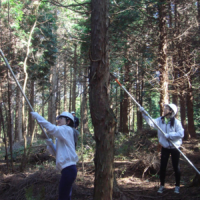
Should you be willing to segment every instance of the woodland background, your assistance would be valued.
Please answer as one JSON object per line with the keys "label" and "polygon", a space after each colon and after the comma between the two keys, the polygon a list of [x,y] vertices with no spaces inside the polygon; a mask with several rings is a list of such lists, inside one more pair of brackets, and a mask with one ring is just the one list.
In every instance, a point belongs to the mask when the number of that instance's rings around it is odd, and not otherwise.
{"label": "woodland background", "polygon": [[[162,115],[163,104],[170,102],[178,105],[178,116],[185,130],[185,141],[197,138],[200,131],[199,114],[200,109],[199,100],[200,92],[199,81],[200,51],[199,47],[200,41],[200,2],[192,0],[125,0],[121,1],[117,0],[61,0],[54,1],[40,0],[0,0],[0,47],[8,61],[13,71],[34,109],[52,123],[56,123],[56,116],[63,111],[76,111],[76,115],[81,121],[79,128],[82,139],[78,151],[83,159],[84,149],[89,150],[91,143],[94,145],[95,159],[94,199],[112,199],[114,172],[113,168],[114,154],[114,137],[121,134],[126,138],[139,134],[148,127],[143,120],[137,106],[110,76],[110,72],[115,74],[119,80],[134,97],[139,104],[154,118]],[[0,134],[2,153],[7,159],[7,170],[14,172],[16,164],[14,162],[15,152],[22,151],[21,163],[19,167],[21,172],[26,169],[29,157],[34,146],[33,142],[35,138],[46,138],[30,115],[31,110],[26,102],[1,57],[0,63]],[[84,145],[84,138],[90,137],[91,141],[90,145]]]}

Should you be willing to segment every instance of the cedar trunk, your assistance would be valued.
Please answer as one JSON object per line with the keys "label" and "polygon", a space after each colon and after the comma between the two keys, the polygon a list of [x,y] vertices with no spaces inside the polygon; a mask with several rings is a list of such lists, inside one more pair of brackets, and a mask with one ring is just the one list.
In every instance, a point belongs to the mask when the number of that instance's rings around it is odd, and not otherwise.
{"label": "cedar trunk", "polygon": [[72,105],[72,111],[76,111],[76,80],[77,66],[76,67],[77,63],[77,45],[75,44],[74,54],[74,58],[73,71],[73,75],[72,90],[72,103],[71,101]]}
{"label": "cedar trunk", "polygon": [[[140,83],[139,68],[139,64],[137,60],[136,64],[137,62],[136,67],[136,75],[137,79],[136,84],[136,98],[137,102],[141,103],[140,100],[141,92],[140,87],[141,89]],[[142,116],[141,112],[137,109],[137,130],[140,130],[138,131],[142,130]]]}
{"label": "cedar trunk", "polygon": [[[88,78],[84,77],[83,82],[83,93],[81,105],[81,117],[82,125],[83,133],[88,133],[86,134],[90,133],[90,131],[88,127],[89,127],[88,124],[88,111],[87,107],[88,95],[88,86],[87,79]],[[86,76],[88,70],[86,67],[84,70],[84,75]]]}
{"label": "cedar trunk", "polygon": [[184,139],[187,139],[185,140],[189,139],[189,136],[186,123],[186,111],[185,107],[186,109],[185,96],[184,91],[182,88],[180,91],[180,98],[179,96],[180,100],[180,106],[181,122],[184,129]]}
{"label": "cedar trunk", "polygon": [[52,94],[50,100],[48,104],[48,121],[52,123],[53,124],[57,123],[56,122],[56,117],[55,119],[56,113],[56,92],[57,94],[56,87],[57,79],[56,70],[56,66],[51,66],[51,73],[50,80],[51,84],[49,93]]}
{"label": "cedar trunk", "polygon": [[67,81],[67,66],[66,57],[64,60],[64,85],[63,83],[64,89],[64,111],[68,110],[67,109],[67,84],[68,86]]}
{"label": "cedar trunk", "polygon": [[166,22],[166,10],[165,6],[166,2],[165,0],[160,0],[158,5],[159,19],[159,33],[160,37],[159,50],[159,59],[158,59],[160,75],[160,109],[161,107],[160,113],[162,116],[163,112],[163,106],[164,104],[169,102],[168,89],[168,75],[167,56],[167,52],[166,54],[167,46],[167,41]]}
{"label": "cedar trunk", "polygon": [[[32,136],[34,128],[35,121],[32,117],[30,113],[32,111],[29,106],[29,136]],[[31,88],[30,99],[30,103],[34,109],[34,95],[35,97],[34,90],[34,82],[35,81],[31,80]]]}
{"label": "cedar trunk", "polygon": [[[15,142],[16,140],[21,141],[23,139],[22,130],[22,94],[18,86],[16,89],[17,90],[16,99],[17,99],[16,106],[16,112],[15,127]],[[19,80],[20,78],[20,74],[18,79]]]}
{"label": "cedar trunk", "polygon": [[[126,134],[128,134],[129,133],[128,124],[129,107],[129,97],[127,93],[125,91],[124,95],[123,104],[122,109],[123,107],[122,114],[123,123],[122,125],[123,129],[123,133]],[[127,58],[124,67],[125,65],[124,81],[127,91],[129,92],[130,86],[130,80],[129,76],[130,72],[130,63]],[[126,49],[125,56],[128,57],[129,53],[128,49]]]}
{"label": "cedar trunk", "polygon": [[188,123],[188,131],[190,135],[192,138],[196,138],[196,133],[194,123],[194,119],[193,114],[194,116],[193,105],[193,99],[192,88],[191,84],[189,85],[188,86],[187,101],[187,105],[188,113],[187,111]]}
{"label": "cedar trunk", "polygon": [[90,91],[89,95],[90,105],[90,109],[94,131],[96,144],[95,161],[95,170],[94,193],[94,200],[111,200],[113,191],[113,172],[114,150],[114,128],[115,124],[113,111],[110,109],[109,100],[109,78],[108,47],[108,0],[92,0],[91,28],[91,42],[90,57],[91,61],[90,76]]}

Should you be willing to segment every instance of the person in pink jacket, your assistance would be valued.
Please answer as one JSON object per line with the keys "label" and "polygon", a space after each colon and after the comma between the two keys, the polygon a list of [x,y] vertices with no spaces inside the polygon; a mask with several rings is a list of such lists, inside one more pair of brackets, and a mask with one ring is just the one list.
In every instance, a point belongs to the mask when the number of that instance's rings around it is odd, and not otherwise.
{"label": "person in pink jacket", "polygon": [[76,141],[75,140],[75,135],[78,134],[76,129],[75,131],[74,126],[74,118],[72,114],[68,112],[62,112],[57,118],[58,121],[57,126],[53,124],[52,124],[46,120],[36,112],[31,112],[32,117],[38,121],[47,131],[48,133],[56,138],[56,144],[52,143],[52,139],[47,139],[46,142],[48,146],[47,147],[47,148],[50,152],[51,153],[56,156],[56,169],[60,171],[61,171],[61,177],[59,185],[59,200],[70,200],[71,198],[72,185],[76,178],[77,174],[76,164],[78,161],[78,157],[76,153],[75,146]]}

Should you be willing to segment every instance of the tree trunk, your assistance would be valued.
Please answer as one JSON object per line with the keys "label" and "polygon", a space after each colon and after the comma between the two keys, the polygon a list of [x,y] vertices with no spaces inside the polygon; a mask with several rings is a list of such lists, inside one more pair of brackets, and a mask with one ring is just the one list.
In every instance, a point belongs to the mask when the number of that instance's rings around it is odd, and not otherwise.
{"label": "tree trunk", "polygon": [[[118,122],[118,115],[119,117],[118,112],[118,106],[119,108],[118,103],[118,87],[116,87],[115,92],[116,90],[115,103],[115,115],[117,119]],[[117,125],[117,122],[115,125],[115,129],[117,133],[119,131],[118,127],[119,128]],[[120,90],[121,92],[121,89]]]}
{"label": "tree trunk", "polygon": [[198,22],[199,34],[200,32],[200,0],[197,0],[197,4],[198,16],[197,15]]}
{"label": "tree trunk", "polygon": [[[8,170],[8,148],[7,145],[8,147],[7,142],[7,138],[5,130],[4,120],[3,115],[3,108],[2,104],[4,103],[0,103],[0,120],[2,124],[3,133],[5,148],[5,155],[7,167]],[[1,128],[0,130],[1,132]]]}
{"label": "tree trunk", "polygon": [[[186,120],[186,92],[187,94],[186,87],[186,80],[184,79],[177,85],[179,85],[180,93],[179,91],[180,107],[180,112],[181,122],[184,129],[184,138],[185,140],[189,139],[189,134],[187,125]],[[177,44],[178,54],[178,68],[180,72],[179,73],[179,77],[184,77],[185,70],[183,66],[183,59],[184,61],[183,52],[183,47],[181,43],[179,43]],[[180,26],[178,22],[178,28]],[[179,33],[179,29],[178,29],[178,33]]]}
{"label": "tree trunk", "polygon": [[[88,114],[87,105],[88,93],[88,89],[87,78],[84,78],[83,81],[83,92],[81,106],[81,117],[82,125],[83,133],[90,133],[88,124]],[[86,67],[84,70],[84,75],[86,76],[88,70]]]}
{"label": "tree trunk", "polygon": [[[35,9],[36,13],[36,19],[31,29],[29,36],[27,47],[26,56],[24,60],[23,66],[24,74],[24,79],[23,90],[24,94],[26,93],[26,89],[28,78],[27,67],[27,63],[29,56],[31,43],[32,35],[36,26],[37,22],[38,15],[37,15],[38,13],[37,12],[39,7],[39,3],[38,5]],[[26,120],[27,122],[25,115],[25,99],[23,96],[22,103],[22,111],[23,125],[24,147],[24,154],[23,159],[21,164],[21,168],[22,172],[24,168],[26,164],[27,163],[24,163],[26,159],[27,154],[26,156],[27,140],[26,124]]]}
{"label": "tree trunk", "polygon": [[67,64],[66,59],[65,57],[64,64],[64,85],[63,83],[64,91],[64,111],[67,111],[67,85],[68,87],[67,80]]}
{"label": "tree trunk", "polygon": [[44,116],[45,110],[45,98],[44,87],[44,83],[42,83],[42,116]]}
{"label": "tree trunk", "polygon": [[184,138],[185,140],[189,139],[189,136],[186,123],[186,108],[185,110],[186,106],[185,98],[184,89],[183,91],[181,86],[180,91],[180,98],[179,96],[180,100],[180,108],[181,122],[184,129]]}
{"label": "tree trunk", "polygon": [[[123,134],[123,103],[124,95],[124,91],[120,86],[120,101],[119,116],[119,123],[120,121],[119,126],[119,132],[122,132]],[[120,73],[123,74],[123,69],[123,67],[120,68]],[[122,82],[124,78],[123,79],[123,75],[122,76],[120,82]]]}
{"label": "tree trunk", "polygon": [[52,95],[48,105],[48,121],[49,121],[53,124],[57,123],[56,122],[56,87],[57,79],[56,70],[56,66],[52,66],[51,69],[51,73],[50,80],[51,84],[49,93],[51,94],[52,92]]}
{"label": "tree trunk", "polygon": [[196,133],[194,124],[194,120],[193,115],[194,115],[193,106],[193,98],[192,89],[191,80],[189,80],[188,83],[187,101],[187,105],[188,113],[187,111],[188,123],[188,131],[190,135],[192,138],[196,138]]}
{"label": "tree trunk", "polygon": [[[177,84],[177,79],[179,74],[178,65],[179,55],[178,53],[179,51],[175,51],[175,47],[178,50],[179,50],[179,46],[178,42],[180,41],[174,41],[173,39],[172,43],[172,47],[171,51],[173,52],[177,52],[172,56],[171,65],[171,70],[173,70],[173,74],[174,80],[172,87],[173,91],[172,96],[172,103],[175,103],[173,104],[178,105],[178,101],[179,93],[178,95],[179,89],[179,84]],[[174,25],[174,31],[175,33],[179,32],[179,26],[177,26],[177,6],[176,1],[174,6],[174,12],[173,10],[171,6],[171,2],[169,2],[169,7],[170,23],[170,29],[173,30],[173,25]],[[175,14],[174,20],[175,20],[174,24],[172,22],[172,16],[173,11]],[[174,34],[173,33],[171,30],[170,35]]]}
{"label": "tree trunk", "polygon": [[159,20],[159,33],[160,37],[159,50],[159,56],[158,61],[159,65],[160,77],[160,103],[159,101],[160,107],[160,115],[163,115],[163,105],[169,102],[168,89],[168,75],[167,56],[167,52],[166,54],[167,46],[167,41],[166,22],[166,10],[165,6],[166,4],[166,0],[159,0],[158,6]]}
{"label": "tree trunk", "polygon": [[[61,110],[61,105],[60,107],[61,101],[61,97],[60,99],[61,91],[60,77],[59,79],[60,75],[59,71],[60,72],[61,71],[60,64],[57,64],[58,69],[56,75],[56,89],[57,87],[56,94],[56,105],[55,116],[57,116],[61,113],[59,112],[63,112]],[[58,60],[60,60],[59,57]]]}
{"label": "tree trunk", "polygon": [[[141,87],[139,71],[139,64],[137,60],[136,65],[136,75],[137,79],[136,84],[136,101],[140,103],[141,95],[141,89],[140,89]],[[140,111],[139,111],[137,107],[136,106],[137,112],[137,130],[140,130],[138,131],[142,130],[143,123],[142,122],[142,115]]]}
{"label": "tree trunk", "polygon": [[[129,97],[127,93],[125,91],[124,93],[124,97],[122,103],[122,117],[123,121],[122,126],[123,128],[122,129],[124,134],[128,134],[129,133],[128,124],[128,117],[129,101]],[[130,69],[129,67],[129,63],[128,60],[126,64],[125,62],[125,67],[124,82],[127,90],[129,93],[129,84],[130,86],[129,81],[130,83],[129,78]]]}
{"label": "tree trunk", "polygon": [[77,49],[77,45],[75,44],[74,54],[74,58],[73,71],[73,75],[72,90],[72,111],[76,111],[76,80],[77,66],[76,67],[77,63],[77,51],[76,53]]}
{"label": "tree trunk", "polygon": [[8,119],[7,123],[8,122],[7,126],[8,126],[7,130],[7,134],[9,137],[10,153],[11,157],[11,161],[12,173],[13,171],[13,153],[12,149],[13,143],[13,133],[12,135],[13,129],[12,121],[11,106],[11,84],[9,82],[9,73],[7,70],[8,84]]}
{"label": "tree trunk", "polygon": [[[22,94],[18,86],[16,89],[17,90],[16,95],[16,100],[17,98],[16,105],[16,115],[15,119],[16,117],[15,122],[15,140],[22,141],[23,137],[22,132]],[[19,80],[20,80],[20,74],[19,72],[19,77],[16,78]]]}
{"label": "tree trunk", "polygon": [[122,115],[123,111],[123,104],[124,92],[122,88],[120,86],[120,104],[119,119],[120,123],[119,128],[119,132],[122,132],[123,134],[123,113]]}
{"label": "tree trunk", "polygon": [[73,111],[72,110],[72,84],[73,86],[72,81],[72,69],[70,69],[70,87],[69,85],[70,89],[69,100],[69,112]]}
{"label": "tree trunk", "polygon": [[90,57],[91,61],[90,78],[90,91],[89,95],[91,116],[94,129],[95,138],[96,144],[95,161],[95,170],[94,193],[94,200],[111,200],[113,191],[113,178],[114,144],[114,128],[115,124],[113,111],[110,109],[109,98],[109,81],[110,75],[109,71],[108,54],[108,15],[108,8],[109,0],[92,0],[91,29],[91,42]]}
{"label": "tree trunk", "polygon": [[[30,137],[33,133],[35,121],[32,117],[30,113],[32,111],[29,107],[29,116],[28,114],[29,118],[29,127],[28,125],[29,129],[29,135]],[[35,97],[34,92],[34,82],[35,81],[31,80],[31,86],[30,99],[30,103],[33,108],[34,108],[34,95]]]}
{"label": "tree trunk", "polygon": [[188,131],[190,135],[192,138],[196,138],[196,133],[195,129],[194,122],[193,99],[192,79],[192,74],[190,73],[192,68],[193,63],[191,61],[190,47],[189,44],[186,48],[186,60],[185,58],[186,64],[186,69],[187,77],[186,75],[187,87],[187,94],[186,99],[187,107],[188,113],[187,111],[188,125]]}
{"label": "tree trunk", "polygon": [[[186,120],[186,83],[184,78],[180,81],[177,80],[179,76],[180,77],[184,77],[185,70],[183,66],[184,57],[182,41],[177,40],[175,43],[176,44],[177,54],[176,60],[177,64],[177,67],[175,71],[175,83],[177,86],[179,90],[180,114],[181,122],[184,129],[184,138],[186,141],[189,137],[189,135]],[[174,10],[175,14],[175,28],[176,32],[175,37],[177,37],[180,33],[180,22],[179,15],[177,11],[177,6],[179,3],[179,1],[177,0],[175,2]]]}

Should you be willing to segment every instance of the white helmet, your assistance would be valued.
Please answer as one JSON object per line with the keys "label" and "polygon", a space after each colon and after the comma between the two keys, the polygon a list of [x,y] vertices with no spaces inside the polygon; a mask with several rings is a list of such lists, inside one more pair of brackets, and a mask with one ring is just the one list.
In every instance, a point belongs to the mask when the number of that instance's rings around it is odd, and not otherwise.
{"label": "white helmet", "polygon": [[71,119],[74,123],[74,117],[71,113],[67,112],[63,112],[58,116],[56,118],[57,121],[59,118],[60,117],[65,117]]}
{"label": "white helmet", "polygon": [[75,114],[74,110],[73,112],[72,110],[71,114]]}
{"label": "white helmet", "polygon": [[178,110],[176,105],[174,104],[165,104],[165,106],[169,106],[172,110],[173,111],[171,115],[171,117],[173,117],[177,114],[177,110]]}

